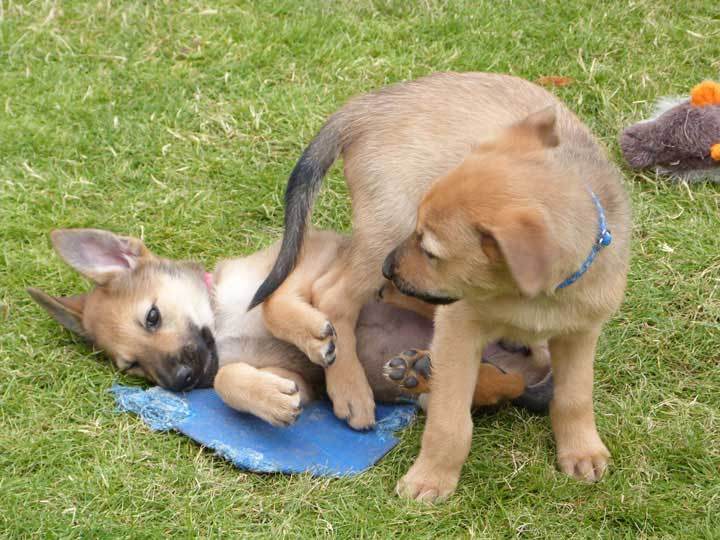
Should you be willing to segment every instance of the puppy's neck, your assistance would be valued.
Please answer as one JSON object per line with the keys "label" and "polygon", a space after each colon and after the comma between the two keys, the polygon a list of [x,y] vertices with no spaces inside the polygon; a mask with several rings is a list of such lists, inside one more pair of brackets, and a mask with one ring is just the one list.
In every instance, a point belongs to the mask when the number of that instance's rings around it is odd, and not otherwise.
{"label": "puppy's neck", "polygon": [[[588,279],[588,275],[596,265],[600,265],[603,258],[603,249],[598,249],[593,258],[589,256],[598,248],[600,222],[608,219],[604,212],[602,203],[591,186],[582,180],[572,187],[565,208],[560,208],[555,218],[557,223],[563,225],[556,228],[558,236],[557,240],[561,248],[563,255],[557,266],[556,280],[551,284],[552,290],[547,292],[570,291],[578,286],[578,282]],[[605,227],[610,230],[612,223],[605,222]],[[606,239],[605,244],[610,243]]]}

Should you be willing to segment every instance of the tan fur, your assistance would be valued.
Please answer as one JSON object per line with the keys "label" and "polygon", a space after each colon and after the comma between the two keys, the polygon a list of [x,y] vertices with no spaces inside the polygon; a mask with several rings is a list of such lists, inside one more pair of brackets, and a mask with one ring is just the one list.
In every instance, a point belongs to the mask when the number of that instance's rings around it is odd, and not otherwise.
{"label": "tan fur", "polygon": [[[312,303],[331,320],[338,334],[337,362],[328,370],[328,389],[340,418],[351,412],[351,425],[371,425],[374,410],[365,378],[359,373],[353,331],[361,305],[382,285],[381,262],[397,245],[395,281],[404,292],[462,300],[438,310],[432,352],[434,369],[427,424],[419,458],[397,487],[405,496],[432,500],[447,496],[454,488],[469,447],[472,425],[469,410],[477,373],[478,352],[489,342],[504,336],[525,343],[550,342],[554,369],[563,383],[556,388],[552,419],[561,469],[578,478],[596,480],[604,473],[608,454],[597,435],[593,419],[591,389],[594,340],[623,297],[629,258],[630,208],[617,171],[586,127],[550,93],[528,81],[501,75],[472,73],[434,75],[355,98],[331,117],[318,139],[340,132],[345,173],[353,201],[353,235],[347,250],[312,287]],[[597,212],[584,184],[590,186],[603,204],[614,239],[580,280],[560,292],[554,287],[578,269],[589,253],[597,233]],[[439,263],[419,248],[425,231],[432,235],[432,245],[446,252]]]}

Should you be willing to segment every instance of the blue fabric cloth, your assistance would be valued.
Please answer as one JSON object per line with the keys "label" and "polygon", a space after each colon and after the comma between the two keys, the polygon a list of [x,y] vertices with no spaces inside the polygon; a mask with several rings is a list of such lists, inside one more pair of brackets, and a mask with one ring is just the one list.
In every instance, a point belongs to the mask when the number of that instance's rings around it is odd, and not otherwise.
{"label": "blue fabric cloth", "polygon": [[366,432],[356,432],[335,417],[330,402],[320,401],[309,404],[294,424],[288,428],[275,427],[254,416],[238,412],[226,406],[212,389],[198,389],[180,395],[157,387],[146,389],[115,385],[109,390],[114,394],[119,410],[135,412],[154,430],[177,430],[231,462],[238,468],[259,472],[301,473],[309,472],[317,476],[353,476],[369,468],[388,452],[400,441],[393,433],[409,424],[415,415],[416,407],[410,404],[378,405],[376,412],[376,429]]}

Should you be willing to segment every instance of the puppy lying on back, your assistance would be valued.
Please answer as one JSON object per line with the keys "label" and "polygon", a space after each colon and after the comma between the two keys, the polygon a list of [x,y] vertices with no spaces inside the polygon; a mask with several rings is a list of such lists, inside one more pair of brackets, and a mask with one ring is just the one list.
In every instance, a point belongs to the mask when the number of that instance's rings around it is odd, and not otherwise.
{"label": "puppy lying on back", "polygon": [[449,74],[434,75],[385,88],[350,101],[331,117],[301,157],[291,175],[286,194],[285,234],[275,265],[252,302],[262,302],[288,279],[299,255],[308,214],[322,178],[335,159],[341,154],[353,204],[353,234],[350,244],[312,288],[312,301],[331,321],[338,333],[337,361],[327,371],[328,390],[337,415],[360,427],[373,422],[372,400],[356,355],[355,325],[362,306],[384,280],[380,269],[402,292],[439,305],[431,350],[434,369],[422,450],[414,465],[398,485],[398,491],[410,497],[429,500],[445,497],[454,490],[470,446],[472,428],[470,405],[476,381],[478,354],[488,343],[503,336],[528,344],[548,342],[556,388],[550,413],[561,470],[582,480],[598,480],[606,470],[609,454],[596,430],[592,402],[593,360],[602,326],[618,308],[623,298],[629,259],[630,209],[618,172],[587,128],[557,98],[538,86],[514,77],[483,73]]}
{"label": "puppy lying on back", "polygon": [[[270,267],[277,252],[277,245],[249,256],[221,262],[213,274],[204,273],[199,264],[167,260],[153,255],[139,239],[122,237],[106,231],[90,229],[53,230],[52,241],[58,253],[72,267],[95,282],[96,287],[87,294],[61,298],[52,297],[36,289],[28,289],[32,297],[61,324],[107,352],[121,370],[146,378],[175,392],[213,385],[223,400],[233,408],[255,415],[275,425],[289,425],[296,419],[303,405],[323,393],[323,369],[335,359],[335,335],[325,316],[306,301],[312,283],[347,243],[340,234],[313,230],[307,239],[306,253],[291,280],[259,308],[247,312],[248,303]],[[409,349],[426,347],[432,336],[432,306],[397,295],[391,285],[386,292],[386,300],[425,314],[425,318],[413,312],[374,300],[367,303],[358,322],[359,355],[378,400],[394,401],[401,397],[412,398],[426,391],[430,368],[428,353]],[[510,354],[495,347],[487,351],[493,364],[481,363],[479,367],[484,373],[473,402],[480,407],[509,399],[534,410],[546,409],[553,386],[545,365],[529,369],[521,354]],[[383,372],[383,364],[400,351],[407,351],[392,360]],[[526,382],[534,385],[525,391]]]}

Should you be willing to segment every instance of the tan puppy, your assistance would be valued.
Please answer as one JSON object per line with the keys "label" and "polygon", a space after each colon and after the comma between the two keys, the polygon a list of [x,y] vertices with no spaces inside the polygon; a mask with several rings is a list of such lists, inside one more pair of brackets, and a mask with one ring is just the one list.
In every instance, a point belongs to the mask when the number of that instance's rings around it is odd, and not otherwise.
{"label": "tan puppy", "polygon": [[[372,406],[357,358],[354,327],[360,308],[382,282],[380,267],[388,252],[403,244],[385,263],[385,272],[401,290],[427,301],[451,304],[438,310],[432,352],[435,369],[421,456],[397,486],[402,494],[431,501],[453,492],[470,445],[472,424],[469,411],[477,372],[477,354],[489,341],[504,336],[530,344],[548,340],[556,383],[551,415],[561,470],[579,479],[596,480],[605,472],[609,455],[595,428],[592,400],[593,360],[600,329],[620,304],[623,296],[629,257],[630,209],[617,171],[584,125],[550,93],[526,81],[502,75],[472,73],[434,75],[356,98],[331,117],[296,165],[287,187],[285,236],[276,264],[252,302],[266,299],[290,273],[300,252],[307,214],[322,177],[340,152],[345,160],[345,174],[352,195],[354,232],[350,246],[313,287],[312,303],[328,316],[338,333],[337,361],[328,370],[328,390],[337,414],[359,427],[373,423]],[[615,239],[576,282],[559,290],[557,286],[584,266],[598,238],[599,214],[591,192],[596,195]]]}
{"label": "tan puppy", "polygon": [[[264,306],[247,312],[248,303],[277,256],[277,245],[246,257],[221,262],[213,274],[206,274],[197,263],[173,261],[154,256],[139,239],[118,236],[108,231],[89,229],[53,230],[52,241],[59,255],[74,268],[98,285],[87,294],[56,299],[36,289],[29,289],[31,296],[61,324],[106,351],[121,370],[145,377],[168,389],[178,391],[214,385],[221,398],[231,407],[257,416],[275,425],[288,425],[296,419],[303,405],[323,392],[323,368],[334,360],[334,335],[325,317],[306,301],[312,282],[325,270],[348,240],[335,232],[311,231],[306,242],[306,253],[293,276]],[[392,359],[383,376],[383,364],[396,352],[429,345],[433,327],[428,319],[372,299],[365,307],[357,325],[359,355],[378,400],[391,401],[425,391],[430,364],[427,353],[411,351]],[[546,408],[551,385],[542,373],[523,369],[521,355],[495,354],[490,360],[510,373],[483,362],[479,368],[485,373],[474,404],[481,406],[519,397],[518,404],[535,409]],[[423,312],[433,307],[402,296],[394,300]],[[525,383],[542,382],[525,392]],[[388,288],[388,300],[393,302],[393,287]]]}

